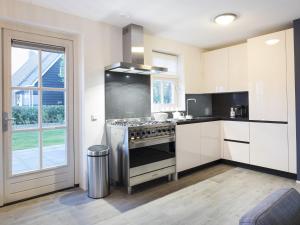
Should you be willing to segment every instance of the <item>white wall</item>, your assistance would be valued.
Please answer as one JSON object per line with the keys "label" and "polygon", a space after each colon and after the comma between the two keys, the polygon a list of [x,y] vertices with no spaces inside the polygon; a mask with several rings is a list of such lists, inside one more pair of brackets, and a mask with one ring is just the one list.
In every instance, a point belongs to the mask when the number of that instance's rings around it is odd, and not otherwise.
{"label": "white wall", "polygon": [[[80,162],[80,168],[77,168],[77,182],[79,182],[82,188],[86,189],[86,149],[88,146],[105,142],[104,127],[104,66],[108,65],[115,62],[122,61],[122,37],[121,28],[67,14],[21,2],[17,2],[14,0],[0,0],[0,26],[2,21],[7,21],[20,23],[68,35],[72,38],[75,38],[75,81],[78,86],[74,88],[78,90],[76,97],[78,101],[75,105],[75,112],[79,113],[75,126],[78,127],[79,133],[75,135],[75,146],[77,146],[77,162]],[[182,69],[186,78],[185,81],[188,87],[186,91],[189,93],[195,93],[199,92],[200,88],[197,83],[201,83],[200,75],[201,67],[201,50],[195,47],[168,40],[145,35],[145,62],[151,65],[151,49],[179,54],[184,62]],[[90,120],[91,115],[95,115],[99,118],[95,123]]]}

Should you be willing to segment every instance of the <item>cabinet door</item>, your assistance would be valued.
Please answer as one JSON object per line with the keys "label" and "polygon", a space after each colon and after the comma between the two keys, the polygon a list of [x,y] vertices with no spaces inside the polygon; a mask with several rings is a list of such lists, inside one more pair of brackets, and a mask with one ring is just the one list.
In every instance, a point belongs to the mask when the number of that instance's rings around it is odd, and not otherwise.
{"label": "cabinet door", "polygon": [[214,122],[209,122],[201,123],[201,140],[200,138],[201,146],[201,164],[205,164],[219,159],[221,158],[221,152],[220,131],[220,124],[219,120]]}
{"label": "cabinet door", "polygon": [[226,139],[240,141],[244,141],[248,142],[249,140],[249,122],[228,121],[227,121],[223,121],[223,138]]}
{"label": "cabinet door", "polygon": [[289,151],[289,172],[293,173],[297,173],[297,159],[296,138],[296,123],[295,90],[295,72],[294,65],[295,67],[294,60],[294,36],[293,29],[289,29],[286,33],[287,53],[287,85],[288,107],[288,129]]}
{"label": "cabinet door", "polygon": [[223,144],[223,149],[224,153],[223,158],[229,160],[244,163],[249,164],[249,144],[233,142],[228,141],[224,141]]}
{"label": "cabinet door", "polygon": [[201,123],[201,137],[217,138],[218,140],[220,137],[220,121],[214,121],[210,122],[205,122]]}
{"label": "cabinet door", "polygon": [[229,62],[229,87],[228,91],[235,92],[244,91],[248,91],[248,86],[247,63],[247,44],[239,44],[241,45],[236,45],[228,48]]}
{"label": "cabinet door", "polygon": [[208,93],[223,92],[227,91],[228,87],[228,48],[223,48],[225,49],[221,49],[208,52],[204,53],[204,81],[205,85],[204,90]]}
{"label": "cabinet door", "polygon": [[[249,91],[249,116],[251,120],[287,121],[287,91],[286,84],[287,80],[286,73],[287,66],[286,61],[286,44],[285,31],[279,32],[251,39],[248,40],[248,69]],[[266,43],[271,40],[278,41],[276,44],[274,41],[272,45]]]}
{"label": "cabinet door", "polygon": [[200,165],[201,162],[200,157],[200,150],[201,146],[200,143],[200,123],[194,123],[196,124],[177,125],[176,128],[176,166],[177,172],[183,171]]}
{"label": "cabinet door", "polygon": [[288,133],[286,124],[257,123],[250,123],[250,164],[264,167],[284,171],[288,171],[288,139],[287,135]]}
{"label": "cabinet door", "polygon": [[205,137],[201,138],[201,165],[221,159],[221,149],[220,140],[216,138],[210,138]]}

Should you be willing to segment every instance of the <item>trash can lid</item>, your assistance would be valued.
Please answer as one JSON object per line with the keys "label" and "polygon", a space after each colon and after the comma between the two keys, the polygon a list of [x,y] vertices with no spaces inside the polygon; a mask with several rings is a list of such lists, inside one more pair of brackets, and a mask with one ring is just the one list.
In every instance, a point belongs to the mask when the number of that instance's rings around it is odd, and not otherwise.
{"label": "trash can lid", "polygon": [[87,153],[88,156],[104,156],[109,154],[109,147],[105,145],[94,145],[90,147],[89,146]]}

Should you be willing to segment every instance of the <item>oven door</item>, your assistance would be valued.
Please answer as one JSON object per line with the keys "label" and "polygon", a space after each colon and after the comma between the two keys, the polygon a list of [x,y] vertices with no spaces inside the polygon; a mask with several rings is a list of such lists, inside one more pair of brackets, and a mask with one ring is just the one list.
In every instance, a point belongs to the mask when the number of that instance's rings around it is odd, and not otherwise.
{"label": "oven door", "polygon": [[133,168],[155,163],[167,160],[171,160],[175,162],[175,138],[173,137],[164,137],[162,138],[151,138],[151,140],[131,141],[130,144],[129,156],[130,160],[130,168]]}

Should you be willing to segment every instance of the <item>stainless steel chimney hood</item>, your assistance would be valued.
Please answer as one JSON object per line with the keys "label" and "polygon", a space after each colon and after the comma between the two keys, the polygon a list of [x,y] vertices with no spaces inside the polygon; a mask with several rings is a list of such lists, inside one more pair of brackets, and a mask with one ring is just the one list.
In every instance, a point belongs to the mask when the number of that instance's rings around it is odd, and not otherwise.
{"label": "stainless steel chimney hood", "polygon": [[135,24],[131,24],[123,28],[123,58],[124,62],[119,62],[105,67],[105,70],[108,71],[116,72],[131,73],[149,75],[149,74],[167,72],[168,70],[167,68],[152,66],[144,65],[144,36],[143,27]]}

